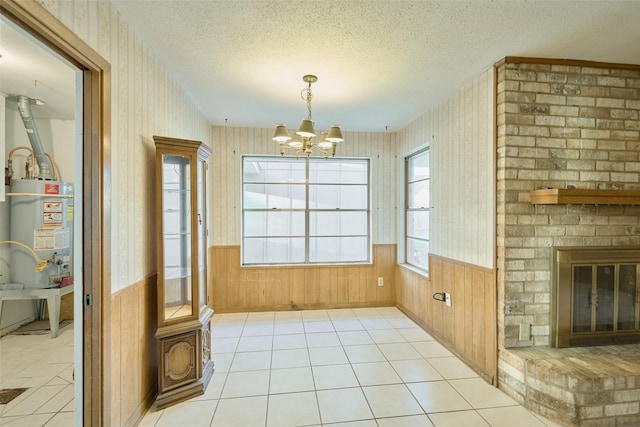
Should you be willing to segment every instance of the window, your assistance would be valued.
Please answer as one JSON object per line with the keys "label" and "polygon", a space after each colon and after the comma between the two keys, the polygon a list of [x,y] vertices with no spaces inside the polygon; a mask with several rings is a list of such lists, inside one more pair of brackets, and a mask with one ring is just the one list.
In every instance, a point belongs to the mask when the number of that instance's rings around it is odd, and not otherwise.
{"label": "window", "polygon": [[287,264],[369,263],[371,254],[369,192],[369,161],[365,159],[334,158],[330,159],[265,157],[245,156],[243,160],[242,223],[242,265]]}
{"label": "window", "polygon": [[430,175],[429,160],[429,149],[427,148],[410,156],[405,159],[406,182],[405,193],[405,252],[406,263],[425,271],[428,271],[429,237]]}

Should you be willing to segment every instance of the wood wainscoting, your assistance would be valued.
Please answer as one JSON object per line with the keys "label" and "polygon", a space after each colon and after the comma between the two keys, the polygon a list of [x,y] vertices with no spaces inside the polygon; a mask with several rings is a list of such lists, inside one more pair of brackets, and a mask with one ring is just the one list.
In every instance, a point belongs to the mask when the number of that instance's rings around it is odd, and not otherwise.
{"label": "wood wainscoting", "polygon": [[[396,300],[399,308],[453,352],[467,363],[490,383],[495,385],[497,376],[497,324],[495,276],[493,270],[431,255],[430,260],[430,273],[428,278],[402,266],[396,268]],[[444,302],[434,299],[433,294],[442,292],[451,293],[452,306],[448,307]]]}
{"label": "wood wainscoting", "polygon": [[[396,244],[378,244],[373,246],[373,265],[288,266],[250,267],[240,267],[240,246],[214,246],[209,249],[209,258],[208,305],[214,309],[216,313],[229,312],[340,308],[349,307],[395,306],[395,286]],[[384,286],[378,286],[378,277],[383,277]]]}
{"label": "wood wainscoting", "polygon": [[111,301],[111,347],[112,351],[111,368],[111,425],[126,426],[136,426],[152,405],[157,393],[158,355],[155,333],[157,328],[157,274],[142,280],[113,294]]}

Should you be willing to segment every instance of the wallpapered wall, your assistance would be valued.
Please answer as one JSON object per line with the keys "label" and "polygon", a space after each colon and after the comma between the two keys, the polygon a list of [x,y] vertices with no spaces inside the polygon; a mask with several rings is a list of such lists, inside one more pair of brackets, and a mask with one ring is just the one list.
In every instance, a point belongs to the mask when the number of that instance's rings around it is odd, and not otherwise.
{"label": "wallpapered wall", "polygon": [[438,107],[424,114],[404,128],[398,134],[398,146],[397,155],[401,156],[422,144],[430,143],[431,197],[430,250],[433,254],[492,269],[494,264],[495,208],[494,148],[493,138],[494,72],[491,68],[460,89],[457,93],[443,101]]}
{"label": "wallpapered wall", "polygon": [[153,135],[200,140],[210,144],[210,127],[207,121],[168,72],[141,41],[112,4],[105,0],[78,0],[74,1],[42,0],[41,5],[85,41],[111,64],[111,80],[112,124],[111,128],[112,196],[112,248],[111,253],[112,293],[126,287],[154,273],[156,268],[155,239],[154,191],[149,191],[154,185],[155,168]]}
{"label": "wallpapered wall", "polygon": [[[228,127],[214,126],[212,131],[213,151],[211,166],[213,183],[210,201],[210,232],[213,236],[213,246],[240,245],[241,229],[241,155],[249,154],[279,155],[279,146],[271,139],[274,129]],[[372,242],[376,244],[395,243],[396,237],[395,209],[396,197],[396,134],[380,132],[347,132],[345,134],[345,141],[338,146],[336,156],[370,158],[371,178]]]}

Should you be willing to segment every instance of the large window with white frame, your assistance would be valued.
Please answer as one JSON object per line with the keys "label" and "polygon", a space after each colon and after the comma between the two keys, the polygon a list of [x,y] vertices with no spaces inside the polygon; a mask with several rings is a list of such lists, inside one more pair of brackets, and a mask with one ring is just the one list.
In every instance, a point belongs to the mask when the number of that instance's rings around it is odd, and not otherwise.
{"label": "large window with white frame", "polygon": [[429,147],[405,158],[405,240],[405,263],[424,271],[428,271],[429,239],[430,187]]}
{"label": "large window with white frame", "polygon": [[339,158],[324,159],[257,156],[244,156],[242,164],[242,265],[371,263],[369,159]]}

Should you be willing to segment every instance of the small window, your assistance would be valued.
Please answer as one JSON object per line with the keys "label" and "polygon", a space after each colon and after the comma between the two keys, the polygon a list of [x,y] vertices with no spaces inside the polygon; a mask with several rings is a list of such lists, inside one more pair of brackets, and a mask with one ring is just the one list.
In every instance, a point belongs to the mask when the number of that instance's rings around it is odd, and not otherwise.
{"label": "small window", "polygon": [[405,253],[406,263],[424,271],[428,271],[429,239],[430,188],[429,150],[428,148],[405,158],[406,183],[405,190]]}
{"label": "small window", "polygon": [[269,157],[244,156],[243,160],[242,265],[291,264],[370,263],[371,246],[370,235],[369,161],[365,159],[348,159],[342,158],[322,159],[308,158],[304,159]]}

